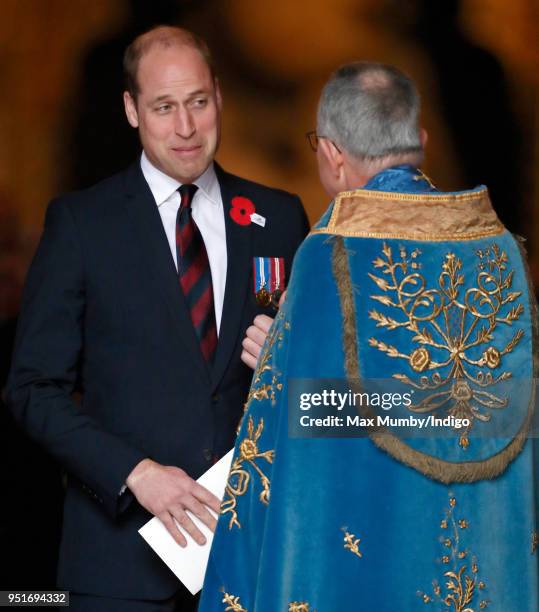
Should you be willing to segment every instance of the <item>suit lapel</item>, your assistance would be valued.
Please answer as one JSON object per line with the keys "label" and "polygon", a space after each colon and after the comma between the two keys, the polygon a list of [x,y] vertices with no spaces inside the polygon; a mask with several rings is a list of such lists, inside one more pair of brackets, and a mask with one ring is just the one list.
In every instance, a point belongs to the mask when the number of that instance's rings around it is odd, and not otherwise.
{"label": "suit lapel", "polygon": [[163,296],[172,316],[174,327],[190,361],[199,369],[205,379],[209,380],[209,370],[200,349],[198,340],[190,318],[189,312],[179,285],[177,273],[163,226],[155,201],[142,173],[137,161],[128,171],[126,177],[126,207],[127,213],[136,230],[139,241],[142,264],[145,268],[147,279],[142,286],[155,286],[157,293]]}
{"label": "suit lapel", "polygon": [[214,389],[218,384],[226,369],[237,343],[245,304],[248,294],[248,285],[252,260],[252,224],[245,226],[240,225],[233,221],[229,213],[232,197],[243,195],[237,187],[234,178],[215,164],[216,173],[220,184],[225,220],[227,255],[227,273],[223,308],[218,345],[212,373],[212,382]]}

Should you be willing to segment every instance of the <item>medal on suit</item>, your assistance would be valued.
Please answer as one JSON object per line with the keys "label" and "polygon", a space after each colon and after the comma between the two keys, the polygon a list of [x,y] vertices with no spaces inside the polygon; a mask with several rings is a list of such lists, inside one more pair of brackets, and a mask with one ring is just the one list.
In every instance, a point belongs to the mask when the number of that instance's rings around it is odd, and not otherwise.
{"label": "medal on suit", "polygon": [[271,296],[269,292],[263,287],[257,291],[256,296],[256,300],[259,305],[265,307],[269,306],[271,302]]}
{"label": "medal on suit", "polygon": [[284,258],[280,257],[255,257],[253,263],[254,292],[256,301],[259,306],[266,307],[271,305],[277,310],[279,301],[284,289]]}

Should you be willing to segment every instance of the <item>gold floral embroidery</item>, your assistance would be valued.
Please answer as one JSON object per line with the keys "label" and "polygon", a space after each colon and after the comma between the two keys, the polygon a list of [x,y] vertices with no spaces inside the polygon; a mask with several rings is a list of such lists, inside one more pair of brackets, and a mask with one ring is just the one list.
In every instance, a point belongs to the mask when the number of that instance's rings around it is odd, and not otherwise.
{"label": "gold floral embroidery", "polygon": [[[535,378],[532,378],[532,390],[528,404],[528,412],[519,430],[508,445],[498,453],[480,461],[465,461],[459,462],[447,461],[414,449],[398,436],[388,430],[374,431],[369,433],[369,437],[373,444],[400,462],[414,469],[433,480],[447,484],[454,482],[466,483],[495,478],[504,472],[508,466],[521,452],[528,438],[527,434],[532,419],[536,390]],[[356,302],[350,272],[349,252],[341,235],[333,237],[332,270],[337,288],[342,317],[342,340],[346,377],[354,390],[362,393],[363,387],[358,377],[361,370],[358,349],[358,334],[356,316]],[[377,417],[373,410],[365,410],[365,417]],[[535,313],[535,307],[530,303]]]}
{"label": "gold floral embroidery", "polygon": [[223,597],[222,604],[228,604],[224,611],[225,612],[248,612],[247,609],[243,608],[239,600],[239,597],[231,595],[225,592]]}
{"label": "gold floral embroidery", "polygon": [[[469,444],[469,433],[475,420],[488,423],[492,416],[487,410],[501,409],[507,407],[507,398],[499,397],[485,389],[511,377],[511,372],[505,370],[495,377],[490,371],[502,365],[503,356],[514,350],[525,333],[519,328],[503,349],[494,346],[494,333],[499,325],[511,326],[524,311],[522,304],[516,302],[522,292],[511,291],[514,270],[508,271],[508,256],[495,244],[486,249],[477,251],[478,265],[474,286],[466,289],[461,260],[452,253],[446,254],[436,288],[429,288],[424,276],[419,273],[421,250],[415,249],[408,254],[404,246],[399,247],[399,258],[394,258],[391,247],[384,243],[381,256],[373,261],[373,266],[381,271],[382,277],[369,273],[371,279],[383,293],[369,296],[374,300],[403,314],[398,320],[374,309],[369,312],[369,317],[376,321],[376,326],[392,331],[401,328],[413,334],[412,341],[420,344],[409,353],[400,352],[397,348],[375,338],[369,338],[369,344],[391,357],[406,360],[415,372],[435,371],[430,375],[423,375],[417,381],[400,372],[393,377],[417,389],[431,393],[417,404],[409,407],[412,412],[424,413],[436,410],[450,403],[446,413],[456,418],[469,420],[469,426],[460,430],[459,444],[464,450]],[[470,356],[470,348],[485,346],[479,358]],[[435,361],[431,351],[446,352],[441,361]],[[445,375],[438,370],[448,367]]]}
{"label": "gold floral embroidery", "polygon": [[411,353],[410,358],[410,364],[412,368],[416,371],[420,372],[426,370],[429,366],[431,361],[429,352],[424,348],[421,347],[416,349]]}
{"label": "gold floral embroidery", "polygon": [[443,548],[450,548],[450,555],[445,554],[440,558],[444,566],[452,562],[452,568],[442,575],[447,579],[444,590],[437,580],[433,581],[432,595],[418,590],[418,595],[426,605],[437,601],[455,612],[475,612],[469,605],[477,604],[481,610],[487,608],[490,602],[482,597],[482,593],[486,588],[485,582],[478,577],[479,568],[476,558],[472,556],[469,564],[471,571],[467,573],[468,564],[459,564],[464,559],[469,557],[469,551],[465,548],[461,548],[461,532],[469,528],[469,522],[462,518],[458,519],[454,515],[458,500],[450,494],[449,507],[446,511],[445,517],[441,522],[441,528],[444,532],[451,531],[442,536],[441,541]]}
{"label": "gold floral embroidery", "polygon": [[539,534],[535,531],[533,532],[532,533],[531,554],[535,553],[539,544]]}
{"label": "gold floral embroidery", "polygon": [[310,612],[310,606],[308,602],[289,602],[288,612]]}
{"label": "gold floral embroidery", "polygon": [[284,313],[281,309],[276,316],[272,325],[266,342],[255,371],[253,381],[253,387],[261,382],[263,376],[266,371],[271,371],[272,369],[270,362],[272,355],[272,350],[276,342],[277,342],[280,347],[284,337],[283,330],[290,330],[290,325],[288,321],[283,321],[282,330],[280,324],[284,317]]}
{"label": "gold floral embroidery", "polygon": [[[236,510],[238,497],[244,495],[247,491],[252,478],[249,471],[245,469],[245,462],[249,463],[258,474],[260,478],[262,489],[259,498],[261,502],[267,505],[269,501],[269,493],[270,481],[256,462],[256,459],[264,459],[272,464],[274,450],[259,451],[257,443],[264,427],[264,422],[261,417],[255,431],[253,417],[248,415],[247,435],[239,445],[239,453],[233,461],[226,486],[224,499],[221,505],[221,514],[231,513],[229,525],[230,530],[234,526],[241,527]],[[272,351],[276,343],[279,348],[284,340],[284,332],[290,330],[290,324],[284,318],[284,313],[280,309],[271,328],[253,378],[253,382],[244,407],[244,416],[238,427],[238,435],[241,430],[243,419],[247,417],[249,407],[253,401],[270,400],[273,405],[276,400],[276,393],[282,391],[283,386],[280,381],[281,373],[274,370],[272,363]],[[267,377],[271,373],[271,381],[267,383]]]}
{"label": "gold floral embroidery", "polygon": [[344,533],[344,548],[350,550],[354,554],[360,558],[362,557],[362,553],[359,549],[359,544],[361,541],[361,539],[356,537],[355,535],[351,533],[345,528],[341,529]]}
{"label": "gold floral embroidery", "polygon": [[[280,310],[274,320],[258,362],[253,378],[252,384],[245,403],[243,413],[245,414],[253,401],[271,400],[273,406],[275,404],[276,396],[276,392],[282,390],[283,386],[280,380],[281,376],[281,372],[273,372],[273,367],[271,363],[272,355],[272,350],[276,342],[281,346],[284,336],[283,330],[288,331],[290,327],[289,321],[284,321],[281,331],[280,321],[284,318],[284,312]],[[271,382],[262,382],[262,379],[266,377],[266,372],[272,373]],[[239,433],[242,423],[242,418],[238,426],[237,432]]]}
{"label": "gold floral embroidery", "polygon": [[266,505],[269,503],[270,487],[270,481],[256,461],[258,459],[265,459],[269,464],[273,462],[274,454],[273,450],[260,451],[257,444],[264,427],[264,421],[261,417],[255,430],[253,417],[249,415],[246,436],[239,445],[239,453],[233,461],[225,490],[225,495],[221,507],[221,514],[231,513],[229,529],[234,526],[241,527],[236,510],[238,496],[244,495],[248,490],[251,479],[251,475],[244,464],[248,463],[259,476],[262,490],[259,496],[260,501]]}

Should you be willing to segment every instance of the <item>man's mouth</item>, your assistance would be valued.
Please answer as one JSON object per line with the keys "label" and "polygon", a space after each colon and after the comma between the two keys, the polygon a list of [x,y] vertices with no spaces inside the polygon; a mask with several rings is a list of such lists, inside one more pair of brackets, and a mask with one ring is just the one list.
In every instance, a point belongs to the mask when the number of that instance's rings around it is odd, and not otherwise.
{"label": "man's mouth", "polygon": [[188,146],[172,147],[171,149],[174,154],[183,157],[188,157],[196,155],[201,149],[201,145],[192,145]]}

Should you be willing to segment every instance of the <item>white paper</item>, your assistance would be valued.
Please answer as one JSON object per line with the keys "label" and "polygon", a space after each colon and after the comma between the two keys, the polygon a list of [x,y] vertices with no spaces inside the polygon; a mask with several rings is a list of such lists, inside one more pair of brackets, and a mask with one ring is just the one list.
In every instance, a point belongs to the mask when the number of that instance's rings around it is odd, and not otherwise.
{"label": "white paper", "polygon": [[252,222],[262,227],[265,227],[266,222],[266,218],[262,216],[257,213],[252,213],[250,218]]}
{"label": "white paper", "polygon": [[[204,535],[206,539],[206,545],[199,545],[185,531],[181,530],[188,542],[187,546],[183,548],[175,541],[163,524],[156,516],[140,529],[139,533],[192,594],[198,593],[202,587],[214,533],[196,517],[187,511],[197,527]],[[222,500],[232,460],[233,453],[232,449],[196,481]]]}

